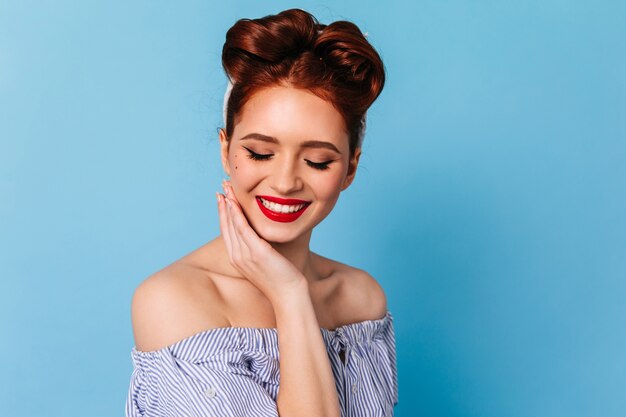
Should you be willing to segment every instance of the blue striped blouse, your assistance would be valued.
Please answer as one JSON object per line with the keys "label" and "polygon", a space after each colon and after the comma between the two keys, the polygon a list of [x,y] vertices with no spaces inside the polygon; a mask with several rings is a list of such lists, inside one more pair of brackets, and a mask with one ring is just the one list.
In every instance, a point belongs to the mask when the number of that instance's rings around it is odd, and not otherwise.
{"label": "blue striped blouse", "polygon": [[[223,327],[202,331],[156,351],[139,351],[133,346],[131,353],[133,368],[125,409],[127,417],[150,416],[181,417],[185,416],[278,417],[276,399],[279,387],[279,363],[278,334],[276,328]],[[398,391],[395,337],[392,314],[388,311],[383,318],[344,325],[332,330],[320,328],[330,358],[343,417],[393,417],[394,407],[398,402]]]}

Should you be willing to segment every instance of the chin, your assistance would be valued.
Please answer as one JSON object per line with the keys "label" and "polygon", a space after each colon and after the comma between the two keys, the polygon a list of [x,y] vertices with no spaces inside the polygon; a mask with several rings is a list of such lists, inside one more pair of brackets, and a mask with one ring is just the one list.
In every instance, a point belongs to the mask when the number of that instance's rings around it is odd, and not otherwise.
{"label": "chin", "polygon": [[289,231],[285,230],[277,230],[274,228],[269,227],[265,227],[257,228],[253,226],[253,229],[257,234],[261,238],[268,242],[273,243],[286,243],[291,242],[297,239],[300,235],[295,234],[293,230]]}

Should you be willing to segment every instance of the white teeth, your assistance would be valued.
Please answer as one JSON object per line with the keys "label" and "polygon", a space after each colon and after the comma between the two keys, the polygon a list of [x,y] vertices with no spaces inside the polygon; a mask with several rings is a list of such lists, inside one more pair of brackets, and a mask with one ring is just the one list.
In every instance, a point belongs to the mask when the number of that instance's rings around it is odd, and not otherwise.
{"label": "white teeth", "polygon": [[279,213],[292,213],[298,211],[303,208],[306,204],[292,205],[284,205],[268,201],[264,199],[259,197],[263,205],[270,210]]}

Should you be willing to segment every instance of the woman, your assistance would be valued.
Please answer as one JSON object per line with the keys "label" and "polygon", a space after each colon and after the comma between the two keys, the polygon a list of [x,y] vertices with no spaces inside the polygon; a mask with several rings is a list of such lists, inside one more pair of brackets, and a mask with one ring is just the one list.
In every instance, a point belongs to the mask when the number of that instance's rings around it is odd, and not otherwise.
{"label": "woman", "polygon": [[397,400],[396,352],[392,319],[382,287],[366,272],[313,253],[308,247],[313,228],[329,214],[340,195],[353,181],[361,151],[367,109],[379,95],[384,85],[384,66],[379,56],[354,24],[341,20],[325,26],[305,11],[295,9],[258,19],[240,19],[227,33],[221,60],[230,81],[225,98],[225,128],[219,130],[222,164],[230,180],[223,183],[224,192],[216,194],[221,235],[141,282],[131,302],[135,346],[132,350],[134,368],[126,404],[126,416],[391,416]]}

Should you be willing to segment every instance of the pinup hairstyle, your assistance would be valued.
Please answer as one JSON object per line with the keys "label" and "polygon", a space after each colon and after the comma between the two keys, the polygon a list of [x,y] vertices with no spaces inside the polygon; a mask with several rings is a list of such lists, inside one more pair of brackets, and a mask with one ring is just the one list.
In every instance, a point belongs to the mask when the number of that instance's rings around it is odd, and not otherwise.
{"label": "pinup hairstyle", "polygon": [[222,65],[233,86],[228,98],[226,116],[226,136],[231,139],[236,118],[245,104],[255,92],[266,87],[281,85],[304,89],[333,104],[343,117],[349,137],[350,157],[360,145],[359,133],[366,111],[382,91],[385,80],[385,69],[381,58],[355,24],[347,21],[336,21],[328,25],[320,24],[314,16],[302,9],[290,9],[277,14],[255,19],[240,19],[228,30],[222,52]]}

